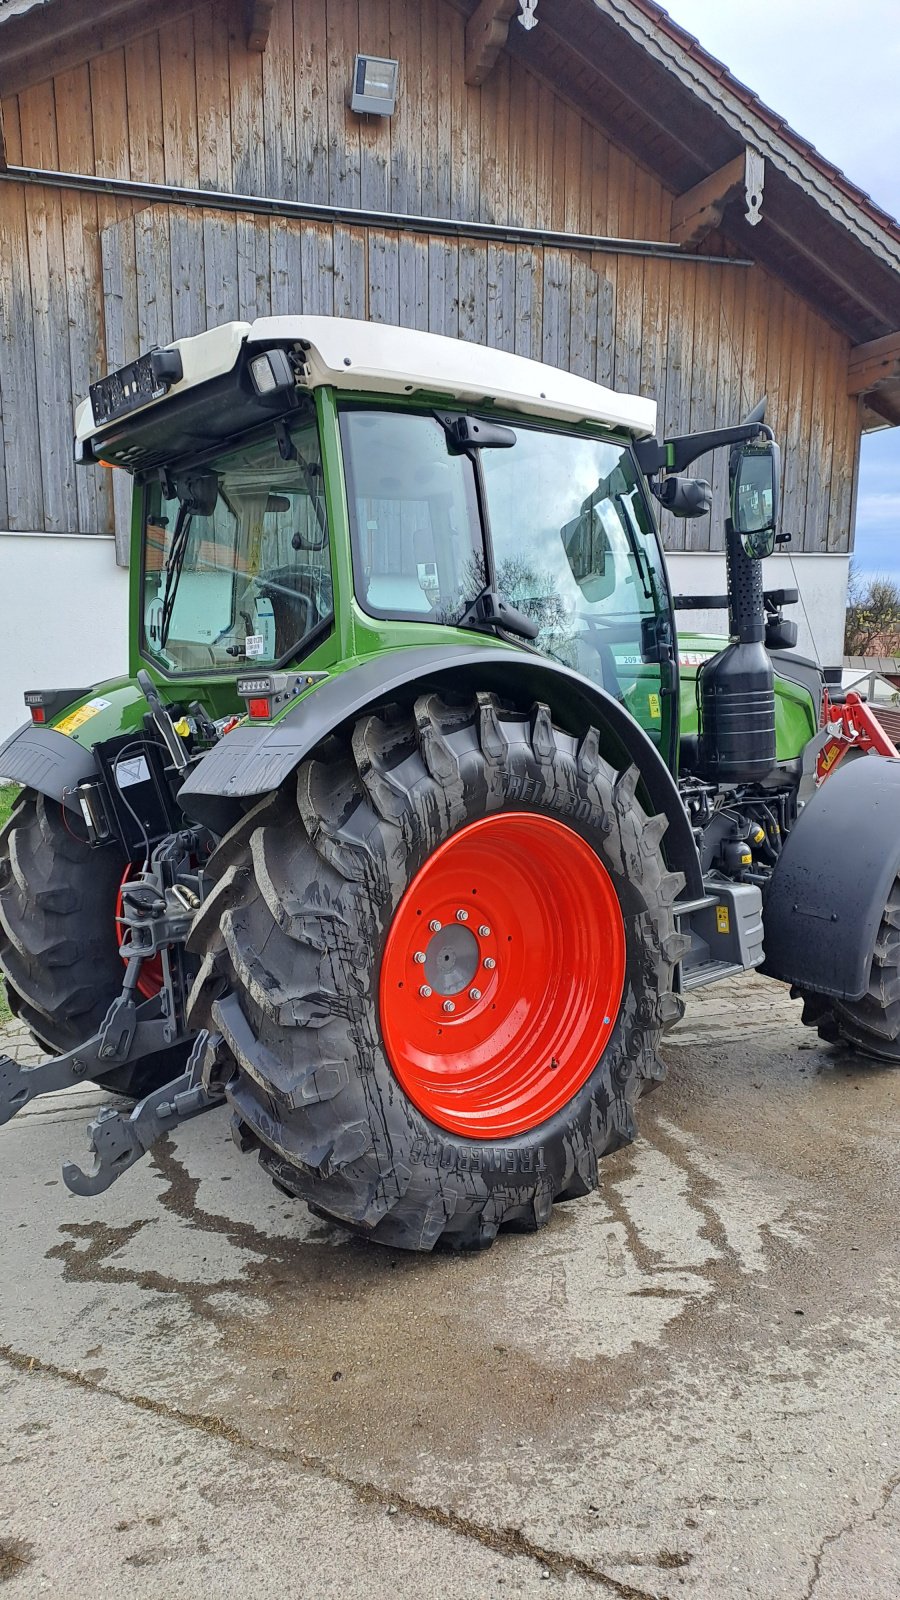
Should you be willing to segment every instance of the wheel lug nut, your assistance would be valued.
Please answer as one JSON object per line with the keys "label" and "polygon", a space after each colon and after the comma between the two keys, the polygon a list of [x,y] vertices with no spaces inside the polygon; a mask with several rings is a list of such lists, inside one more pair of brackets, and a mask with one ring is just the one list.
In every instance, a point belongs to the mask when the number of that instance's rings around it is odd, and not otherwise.
{"label": "wheel lug nut", "polygon": [[457,921],[465,923],[468,919],[469,913],[464,909],[459,909],[456,913]]}
{"label": "wheel lug nut", "polygon": [[451,1000],[444,1000],[442,1009],[446,1013],[451,1013],[455,1012],[455,1003]]}
{"label": "wheel lug nut", "polygon": [[424,964],[426,960],[426,956],[424,952],[420,951],[415,951],[413,959],[416,964]]}
{"label": "wheel lug nut", "polygon": [[491,931],[489,925],[483,924],[478,927],[478,933],[481,938],[485,938],[489,937]]}
{"label": "wheel lug nut", "polygon": [[436,933],[441,930],[442,923],[436,919],[432,919],[429,923],[429,928],[432,933]]}
{"label": "wheel lug nut", "polygon": [[419,994],[422,998],[427,999],[432,995],[432,991],[431,987],[424,983],[419,989]]}
{"label": "wheel lug nut", "polygon": [[484,959],[483,964],[484,968],[490,971],[494,970],[496,965],[494,958],[488,957]]}
{"label": "wheel lug nut", "polygon": [[476,986],[469,990],[469,998],[474,1001],[480,1000],[481,996],[481,992]]}

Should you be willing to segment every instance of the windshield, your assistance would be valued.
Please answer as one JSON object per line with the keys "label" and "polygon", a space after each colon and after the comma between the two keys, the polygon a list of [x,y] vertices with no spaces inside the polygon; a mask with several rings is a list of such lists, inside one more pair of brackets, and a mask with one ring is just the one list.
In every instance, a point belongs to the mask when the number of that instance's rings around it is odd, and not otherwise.
{"label": "windshield", "polygon": [[667,592],[653,527],[630,450],[613,441],[566,434],[533,427],[517,427],[514,448],[480,451],[498,588],[503,597],[539,624],[538,647],[588,677],[624,703],[651,736],[659,740],[662,724],[660,668],[647,657],[654,619],[668,612]]}
{"label": "windshield", "polygon": [[341,411],[341,433],[352,535],[355,591],[359,602],[370,614],[458,625],[487,584],[477,480],[480,472],[491,538],[495,585],[502,598],[538,624],[537,648],[588,677],[624,704],[654,740],[667,743],[671,730],[657,657],[661,647],[655,624],[669,620],[668,592],[654,526],[630,448],[611,439],[504,422],[507,445],[468,452],[453,448],[444,425],[432,413],[347,406]]}
{"label": "windshield", "polygon": [[484,563],[474,467],[469,456],[449,453],[445,430],[435,417],[416,413],[359,409],[345,409],[341,415],[341,433],[353,543],[356,596],[363,608],[376,616],[401,616],[429,622],[456,623],[485,586]]}
{"label": "windshield", "polygon": [[273,434],[192,466],[176,468],[166,486],[157,481],[146,486],[142,616],[144,649],[168,672],[184,672],[235,669],[249,662],[268,666],[305,650],[323,633],[333,615],[332,578],[321,460],[315,421],[311,414],[282,436],[284,454]]}

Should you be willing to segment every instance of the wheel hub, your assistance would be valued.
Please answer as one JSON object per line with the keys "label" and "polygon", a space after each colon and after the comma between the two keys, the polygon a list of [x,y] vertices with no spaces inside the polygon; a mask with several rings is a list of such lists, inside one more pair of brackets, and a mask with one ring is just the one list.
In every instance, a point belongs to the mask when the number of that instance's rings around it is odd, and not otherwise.
{"label": "wheel hub", "polygon": [[480,964],[480,953],[478,940],[470,929],[454,921],[431,934],[424,953],[425,957],[422,967],[425,982],[437,995],[454,996],[473,983]]}
{"label": "wheel hub", "polygon": [[539,813],[497,813],[467,825],[439,846],[410,884],[391,923],[382,962],[380,996],[382,1031],[392,1069],[412,1102],[438,1125],[474,1138],[506,1136],[533,1127],[564,1105],[590,1074],[612,1030],[621,1000],[625,968],[624,923],[611,879],[591,846],[569,826]]}

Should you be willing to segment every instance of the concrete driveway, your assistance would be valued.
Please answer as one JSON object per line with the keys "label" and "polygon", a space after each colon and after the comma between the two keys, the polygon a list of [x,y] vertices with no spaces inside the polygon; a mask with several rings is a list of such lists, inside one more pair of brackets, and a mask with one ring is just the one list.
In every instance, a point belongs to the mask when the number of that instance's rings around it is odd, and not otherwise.
{"label": "concrete driveway", "polygon": [[665,1049],[671,1076],[641,1110],[642,1142],[605,1162],[603,1194],[561,1208],[541,1235],[504,1237],[481,1257],[409,1257],[357,1243],[283,1198],[232,1145],[222,1111],[191,1124],[97,1201],[76,1201],[60,1182],[60,1161],[84,1150],[82,1124],[102,1099],[91,1087],[37,1103],[0,1132],[0,1584],[12,1600],[75,1589],[90,1600],[179,1594],[333,1600],[552,1595],[777,1600],[895,1600],[900,1591],[900,1317],[898,1295],[900,1076],[818,1046],[779,986],[751,977],[700,993]]}

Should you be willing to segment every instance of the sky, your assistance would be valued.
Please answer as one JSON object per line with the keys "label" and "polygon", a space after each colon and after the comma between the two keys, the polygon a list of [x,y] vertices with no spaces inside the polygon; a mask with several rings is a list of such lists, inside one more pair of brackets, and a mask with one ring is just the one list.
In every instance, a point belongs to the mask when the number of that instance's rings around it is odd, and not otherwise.
{"label": "sky", "polygon": [[[740,79],[894,217],[900,217],[900,0],[820,0],[707,0],[661,0],[670,14]],[[863,437],[855,542],[855,564],[862,573],[888,573],[900,579],[900,427]]]}

